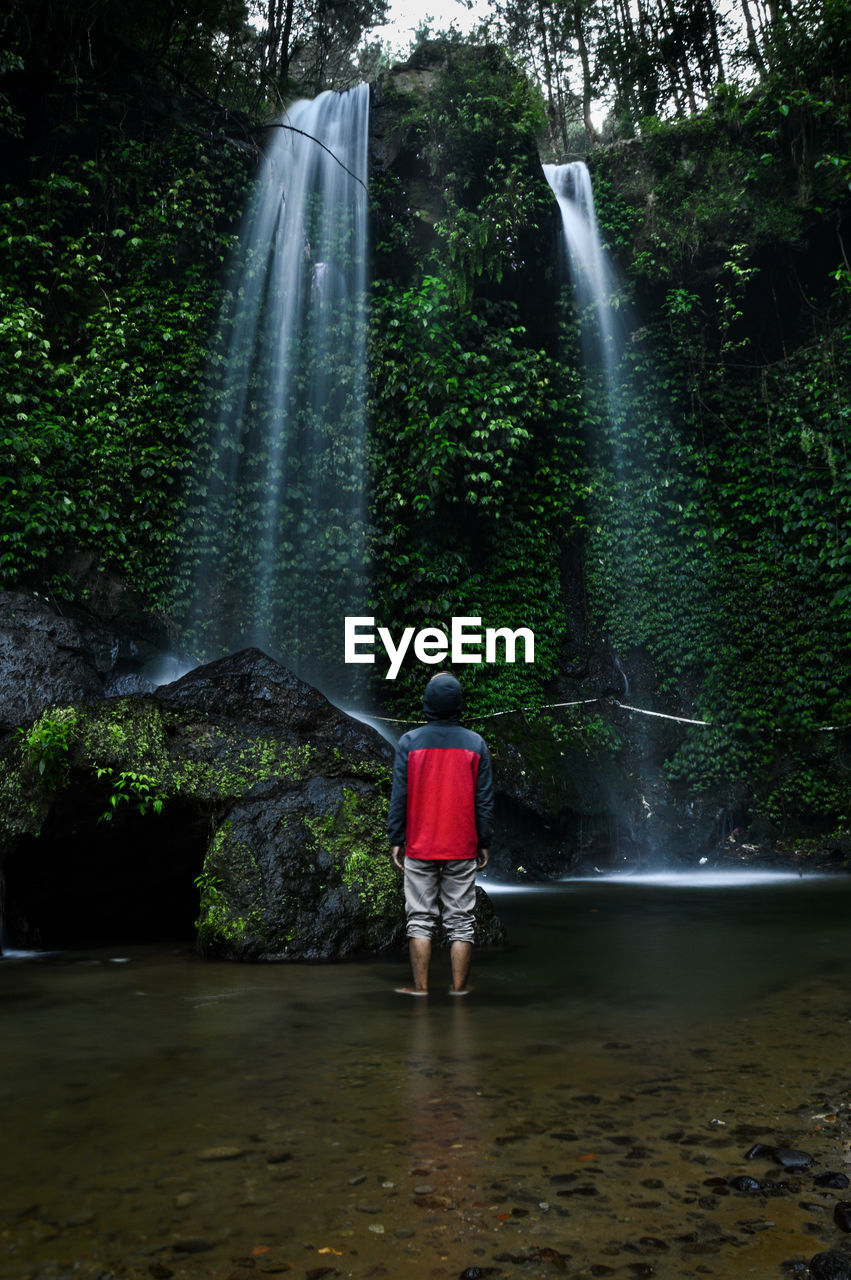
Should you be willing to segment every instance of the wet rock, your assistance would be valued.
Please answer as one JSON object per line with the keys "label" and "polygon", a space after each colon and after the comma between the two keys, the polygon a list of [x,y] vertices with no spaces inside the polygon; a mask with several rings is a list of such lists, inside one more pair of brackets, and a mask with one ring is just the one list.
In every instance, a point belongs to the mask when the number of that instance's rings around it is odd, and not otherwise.
{"label": "wet rock", "polygon": [[112,604],[101,610],[82,609],[67,601],[60,605],[29,589],[0,591],[0,732],[33,721],[48,707],[111,696],[123,680],[142,681],[148,690],[152,687],[141,675],[143,665],[161,648],[168,648],[169,638],[161,622],[142,610],[122,612],[118,605],[119,586]]}
{"label": "wet rock", "polygon": [[824,1252],[816,1255],[809,1261],[809,1273],[813,1280],[851,1280],[851,1258],[845,1255],[834,1252]]}
{"label": "wet rock", "polygon": [[519,1265],[530,1262],[547,1262],[557,1270],[567,1270],[567,1260],[565,1256],[555,1249],[550,1247],[533,1247],[525,1253],[517,1254],[505,1253],[493,1256],[496,1262],[504,1261]]}
{"label": "wet rock", "polygon": [[77,1227],[91,1224],[95,1218],[95,1213],[91,1210],[84,1210],[69,1218],[66,1223],[66,1227]]}
{"label": "wet rock", "polygon": [[194,1254],[206,1252],[214,1248],[214,1242],[204,1237],[198,1236],[188,1236],[186,1237],[177,1237],[172,1243],[173,1250],[179,1253]]}
{"label": "wet rock", "polygon": [[747,1175],[743,1175],[729,1179],[729,1185],[734,1189],[742,1192],[749,1193],[757,1192],[762,1189],[759,1181]]}
{"label": "wet rock", "polygon": [[[16,946],[62,947],[89,940],[116,918],[141,937],[156,927],[166,936],[178,936],[197,919],[200,946],[211,956],[247,960],[332,960],[399,949],[404,945],[404,907],[400,877],[389,860],[385,830],[392,750],[379,733],[337,710],[324,696],[258,650],[249,649],[195,670],[152,695],[76,703],[66,711],[73,729],[65,787],[48,788],[12,738],[0,742],[0,852],[6,892],[5,925]],[[145,775],[163,813],[133,802],[121,806],[110,823],[98,823],[111,798],[104,767],[112,777]],[[476,894],[476,942],[483,946],[503,942],[505,933],[484,890]],[[200,907],[194,882],[202,866]]]}
{"label": "wet rock", "polygon": [[827,1171],[815,1176],[814,1181],[816,1186],[835,1189],[844,1189],[850,1186],[849,1179],[844,1173],[835,1171]]}
{"label": "wet rock", "polygon": [[475,1265],[467,1268],[459,1275],[458,1280],[484,1280],[485,1277],[498,1274],[498,1269],[493,1267],[482,1267]]}
{"label": "wet rock", "polygon": [[847,1232],[851,1232],[851,1202],[837,1202],[834,1211],[834,1220],[841,1230]]}
{"label": "wet rock", "polygon": [[413,1198],[413,1203],[418,1207],[422,1208],[446,1210],[453,1210],[458,1207],[456,1202],[449,1197],[444,1195],[435,1193],[436,1194],[416,1195]]}
{"label": "wet rock", "polygon": [[806,1152],[783,1146],[778,1146],[774,1152],[774,1161],[790,1172],[806,1170],[812,1166],[814,1159],[812,1155]]}
{"label": "wet rock", "polygon": [[758,1159],[766,1159],[774,1161],[789,1172],[802,1171],[810,1168],[813,1163],[813,1157],[809,1153],[785,1146],[773,1146],[757,1142],[746,1154],[745,1158],[749,1160]]}
{"label": "wet rock", "polygon": [[205,1149],[198,1153],[197,1158],[202,1161],[207,1162],[227,1161],[236,1159],[240,1157],[244,1154],[244,1149],[234,1146],[223,1145]]}
{"label": "wet rock", "polygon": [[745,1159],[752,1160],[760,1158],[767,1159],[774,1159],[775,1147],[760,1143],[756,1143],[745,1153]]}

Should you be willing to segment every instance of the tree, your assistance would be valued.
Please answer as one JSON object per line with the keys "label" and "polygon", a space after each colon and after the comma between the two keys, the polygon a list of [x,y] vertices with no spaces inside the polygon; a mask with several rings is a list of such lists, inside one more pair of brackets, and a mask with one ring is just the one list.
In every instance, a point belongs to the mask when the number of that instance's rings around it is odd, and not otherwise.
{"label": "tree", "polygon": [[273,94],[286,98],[294,86],[314,94],[326,88],[348,88],[360,79],[354,58],[366,30],[379,24],[386,16],[388,0],[282,0],[253,0],[253,16],[262,29],[264,81]]}

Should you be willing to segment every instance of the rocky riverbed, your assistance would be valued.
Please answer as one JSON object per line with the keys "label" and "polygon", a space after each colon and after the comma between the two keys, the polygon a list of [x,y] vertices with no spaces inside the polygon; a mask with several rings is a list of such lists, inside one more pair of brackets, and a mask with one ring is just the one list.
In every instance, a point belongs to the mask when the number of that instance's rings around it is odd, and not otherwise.
{"label": "rocky riverbed", "polygon": [[851,1175],[851,1079],[848,1072],[849,962],[843,940],[849,900],[844,881],[720,891],[583,885],[497,895],[514,946],[476,955],[474,996],[455,1002],[444,993],[445,957],[437,956],[434,994],[412,1003],[392,993],[405,971],[402,958],[341,966],[222,966],[165,948],[83,953],[0,964],[5,1033],[2,1077],[6,1157],[0,1177],[0,1273],[9,1280],[202,1280],[258,1280],[262,1276],[550,1277],[803,1278],[842,1280],[851,1265],[844,1179]]}

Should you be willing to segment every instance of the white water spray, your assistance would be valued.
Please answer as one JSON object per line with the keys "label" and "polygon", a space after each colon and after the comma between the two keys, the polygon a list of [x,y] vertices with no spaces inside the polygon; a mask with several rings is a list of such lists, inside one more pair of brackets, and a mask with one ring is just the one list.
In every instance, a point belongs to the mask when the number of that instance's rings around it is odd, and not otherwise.
{"label": "white water spray", "polygon": [[263,648],[327,689],[329,673],[339,670],[339,619],[361,612],[364,568],[364,407],[368,86],[344,93],[329,92],[292,106],[273,133],[241,235],[223,316],[218,375],[211,388],[210,416],[216,424],[203,464],[206,477],[187,532],[188,551],[196,568],[186,630],[197,649],[208,658],[250,644]]}
{"label": "white water spray", "polygon": [[613,278],[600,237],[589,170],[584,162],[578,161],[562,165],[544,164],[543,171],[554,193],[561,213],[564,245],[569,273],[577,300],[584,343],[586,364],[592,367],[598,363],[602,368],[609,394],[613,384],[615,367],[620,354],[622,340],[613,303]]}

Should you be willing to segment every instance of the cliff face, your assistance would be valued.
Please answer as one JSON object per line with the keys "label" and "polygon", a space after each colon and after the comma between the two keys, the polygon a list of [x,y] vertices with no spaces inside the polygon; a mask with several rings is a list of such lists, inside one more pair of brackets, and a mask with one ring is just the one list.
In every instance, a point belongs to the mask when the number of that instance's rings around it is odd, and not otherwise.
{"label": "cliff face", "polygon": [[[478,724],[498,742],[499,770],[512,835],[507,862],[553,873],[568,866],[673,859],[737,860],[777,854],[842,861],[848,854],[848,781],[840,765],[849,707],[847,555],[848,191],[837,156],[848,143],[844,125],[814,98],[789,106],[765,94],[720,96],[701,116],[669,124],[648,121],[640,137],[589,156],[602,235],[615,268],[615,321],[621,342],[611,389],[603,388],[599,369],[582,367],[574,301],[558,284],[554,201],[540,185],[537,155],[530,154],[522,205],[527,233],[520,271],[497,272],[498,245],[488,229],[507,217],[505,187],[497,201],[486,186],[511,154],[517,171],[519,110],[502,116],[490,95],[498,74],[481,51],[472,59],[437,44],[386,76],[373,94],[377,273],[390,297],[427,269],[449,281],[459,268],[469,272],[453,334],[469,350],[510,321],[503,307],[511,302],[524,325],[523,343],[553,358],[546,375],[561,397],[550,419],[536,407],[529,454],[559,479],[545,499],[512,487],[509,451],[475,469],[502,485],[501,525],[482,525],[475,486],[429,502],[431,522],[396,519],[408,563],[409,587],[383,597],[405,620],[451,612],[520,623],[545,599],[536,627],[552,647],[525,688],[515,672],[471,673],[474,706],[487,713],[531,705],[532,712]],[[440,413],[466,415],[464,382],[447,383],[417,430],[418,439],[440,435]],[[419,373],[412,361],[394,427],[398,439],[416,401]],[[460,257],[458,233],[476,217],[485,224],[480,255]],[[380,492],[415,493],[425,471],[401,468]],[[434,522],[449,528],[463,569],[454,570]],[[392,433],[376,449],[378,465],[394,467]],[[377,375],[387,371],[385,334],[372,345]],[[535,857],[523,856],[523,825],[535,828]],[[375,399],[380,425],[391,397],[380,387]],[[508,529],[517,549],[510,568],[503,544]],[[514,403],[530,403],[527,387],[514,386]],[[444,355],[433,327],[434,371]],[[525,604],[504,583],[526,586]],[[490,134],[480,121],[488,115],[500,125]],[[477,448],[459,432],[458,448]],[[486,589],[499,581],[498,601]]]}
{"label": "cliff face", "polygon": [[[501,793],[504,871],[554,875],[578,867],[771,855],[777,850],[848,858],[849,591],[848,342],[848,194],[842,117],[801,101],[784,114],[767,98],[714,107],[692,121],[649,125],[640,138],[589,156],[602,235],[620,276],[615,299],[624,337],[616,396],[607,404],[597,371],[583,367],[575,302],[558,281],[555,201],[542,175],[535,142],[543,120],[534,91],[500,51],[436,41],[372,86],[371,126],[370,611],[388,628],[446,626],[452,616],[481,617],[483,626],[534,627],[537,662],[465,670],[471,721],[492,741]],[[156,655],[180,645],[166,611],[187,584],[176,571],[181,509],[174,485],[204,442],[206,330],[185,305],[187,280],[204,276],[206,329],[213,327],[216,270],[235,221],[213,210],[218,230],[202,261],[188,231],[224,183],[228,165],[193,135],[190,154],[175,139],[149,156],[193,177],[167,223],[121,224],[90,250],[111,253],[109,303],[67,318],[93,340],[74,349],[82,381],[43,351],[26,395],[44,419],[40,444],[34,410],[19,434],[2,515],[29,520],[29,483],[58,508],[16,539],[22,570],[0,602],[0,729],[24,727],[38,766],[78,731],[44,710],[146,691]],[[231,863],[249,865],[264,806],[245,795],[201,796],[203,822],[178,794],[166,806],[191,828],[192,880],[210,851],[206,915],[211,938],[227,927],[213,895]],[[119,780],[80,791],[82,829],[99,848],[111,824],[96,823],[113,794],[126,821],[156,822],[129,775],[160,779],[159,768],[128,753],[95,761]],[[368,828],[379,803],[357,774],[294,817],[302,849],[323,836],[326,854],[350,821]],[[128,369],[106,342],[120,298],[128,316],[146,321],[130,399],[122,382],[104,401],[103,431],[78,391]],[[399,717],[418,709],[427,667],[408,661],[396,682],[375,681],[374,708]],[[54,262],[45,245],[21,277],[21,299],[51,294]],[[79,522],[64,513],[67,478],[95,473],[108,515],[89,520],[87,484],[67,490]],[[43,218],[36,194],[28,191],[8,234],[34,254],[20,220]],[[109,161],[134,192],[150,190],[119,146]],[[192,352],[175,348],[175,312],[156,300],[165,281]],[[67,212],[67,227],[106,216],[89,201]],[[152,612],[119,576],[161,590]],[[105,298],[98,274],[67,297]],[[69,794],[44,827],[73,824]],[[59,409],[67,415],[66,452],[54,448]],[[228,208],[238,208],[245,186],[232,171]],[[233,882],[233,920],[253,919]],[[166,384],[148,375],[171,350]],[[123,260],[145,249],[146,276]],[[273,929],[276,946],[305,922]],[[243,537],[260,536],[246,511]]]}

